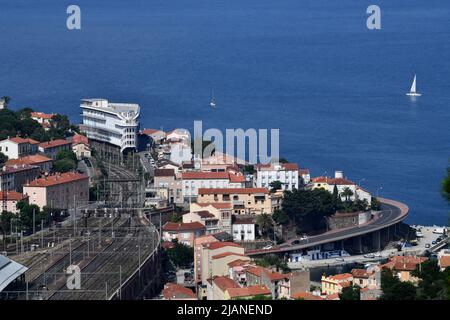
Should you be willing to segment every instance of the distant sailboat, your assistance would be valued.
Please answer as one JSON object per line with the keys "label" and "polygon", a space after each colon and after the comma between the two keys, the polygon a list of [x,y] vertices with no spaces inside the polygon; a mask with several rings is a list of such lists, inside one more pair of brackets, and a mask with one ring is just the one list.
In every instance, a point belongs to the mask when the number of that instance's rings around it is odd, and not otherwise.
{"label": "distant sailboat", "polygon": [[214,97],[214,93],[212,93],[212,97],[210,102],[210,106],[213,108],[217,107],[216,106],[215,98]]}
{"label": "distant sailboat", "polygon": [[410,92],[406,93],[406,95],[416,97],[421,96],[421,94],[416,91],[416,75],[414,75],[414,79],[411,87]]}

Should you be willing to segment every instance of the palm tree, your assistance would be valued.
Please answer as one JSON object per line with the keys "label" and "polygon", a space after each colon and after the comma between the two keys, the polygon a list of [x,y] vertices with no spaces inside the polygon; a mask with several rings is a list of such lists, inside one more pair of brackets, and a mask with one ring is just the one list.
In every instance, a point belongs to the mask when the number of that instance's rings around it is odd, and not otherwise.
{"label": "palm tree", "polygon": [[8,105],[11,100],[12,99],[8,96],[3,96],[0,100],[3,100],[4,106],[4,108],[7,108]]}
{"label": "palm tree", "polygon": [[270,215],[266,213],[261,213],[257,218],[257,223],[260,229],[261,235],[266,234],[267,234],[268,230],[272,227],[273,223],[272,219]]}
{"label": "palm tree", "polygon": [[342,194],[340,195],[345,197],[345,201],[348,202],[350,201],[350,199],[354,194],[352,190],[348,187],[345,187],[341,193]]}

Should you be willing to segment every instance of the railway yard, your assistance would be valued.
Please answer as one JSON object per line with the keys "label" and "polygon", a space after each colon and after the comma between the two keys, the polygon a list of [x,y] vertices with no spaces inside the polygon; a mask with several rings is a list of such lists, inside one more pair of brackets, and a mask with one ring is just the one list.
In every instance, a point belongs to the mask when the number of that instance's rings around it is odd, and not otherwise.
{"label": "railway yard", "polygon": [[[17,237],[7,246],[7,253],[9,257],[29,268],[26,274],[26,286],[23,290],[3,293],[5,299],[36,300],[95,300],[120,298],[122,285],[136,272],[140,272],[143,262],[157,250],[159,243],[159,234],[152,224],[142,215],[131,209],[101,209],[85,211],[82,217],[68,223],[61,227],[48,228],[30,237],[23,238]],[[75,279],[79,279],[78,285]]]}

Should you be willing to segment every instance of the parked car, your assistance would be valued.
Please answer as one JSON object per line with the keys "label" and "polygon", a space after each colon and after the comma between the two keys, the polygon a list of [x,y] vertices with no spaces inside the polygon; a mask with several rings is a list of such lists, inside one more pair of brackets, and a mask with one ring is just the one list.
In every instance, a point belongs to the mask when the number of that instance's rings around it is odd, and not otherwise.
{"label": "parked car", "polygon": [[382,257],[382,253],[380,252],[378,252],[374,254],[374,257],[378,257],[376,258],[381,257]]}
{"label": "parked car", "polygon": [[272,245],[268,245],[262,248],[264,250],[269,250],[273,248]]}
{"label": "parked car", "polygon": [[300,240],[306,240],[309,238],[305,235],[304,234],[301,238],[300,236]]}
{"label": "parked car", "polygon": [[346,261],[342,258],[336,258],[335,260],[339,262],[343,262]]}
{"label": "parked car", "polygon": [[297,240],[292,241],[291,244],[292,245],[296,245],[300,244],[300,240],[297,239]]}
{"label": "parked car", "polygon": [[437,243],[436,240],[434,240],[430,243],[433,245],[435,245]]}
{"label": "parked car", "polygon": [[430,248],[431,245],[428,243],[426,245],[425,243],[425,248]]}
{"label": "parked car", "polygon": [[367,253],[369,254],[365,254],[364,257],[365,258],[375,258],[375,254],[373,253]]}

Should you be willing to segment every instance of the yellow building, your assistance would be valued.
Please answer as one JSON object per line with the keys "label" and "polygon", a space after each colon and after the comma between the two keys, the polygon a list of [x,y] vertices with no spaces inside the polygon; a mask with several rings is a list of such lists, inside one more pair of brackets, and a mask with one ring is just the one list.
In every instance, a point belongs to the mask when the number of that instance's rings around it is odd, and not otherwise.
{"label": "yellow building", "polygon": [[281,204],[281,194],[270,194],[267,188],[200,188],[198,191],[198,195],[197,202],[200,204],[208,203],[212,204],[217,203],[227,203],[232,205],[232,213],[237,215],[246,214],[258,214],[265,213],[272,214],[275,207],[276,208]]}
{"label": "yellow building", "polygon": [[353,281],[353,277],[352,274],[348,273],[343,273],[345,274],[340,274],[332,276],[322,276],[321,280],[322,288],[322,294],[330,295],[335,294],[341,293],[343,288],[352,285]]}

